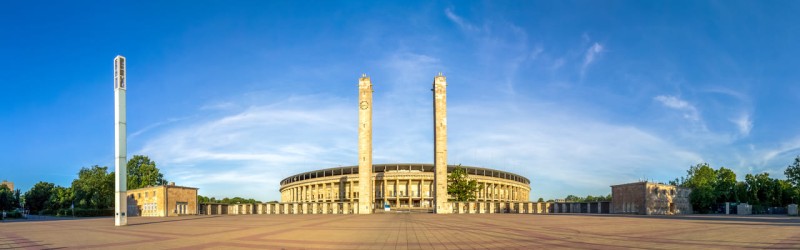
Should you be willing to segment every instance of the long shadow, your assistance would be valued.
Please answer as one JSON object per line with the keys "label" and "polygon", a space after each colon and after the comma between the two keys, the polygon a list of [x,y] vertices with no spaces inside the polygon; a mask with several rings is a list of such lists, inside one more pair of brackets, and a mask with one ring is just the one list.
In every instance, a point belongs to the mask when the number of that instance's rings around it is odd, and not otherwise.
{"label": "long shadow", "polygon": [[789,217],[785,215],[754,215],[750,216],[732,215],[635,215],[613,214],[578,214],[565,214],[547,214],[550,215],[567,215],[608,217],[631,218],[644,218],[653,219],[676,220],[708,221],[747,222],[754,222],[772,224],[793,224],[785,226],[800,226],[800,218],[796,217]]}
{"label": "long shadow", "polygon": [[17,219],[5,220],[0,221],[2,223],[19,223],[24,222],[47,221],[54,221],[75,220],[90,219],[109,218],[113,218],[113,216],[107,216],[85,217],[64,217],[58,216],[36,215],[27,215],[27,218],[21,218]]}
{"label": "long shadow", "polygon": [[219,217],[222,217],[222,215],[202,215],[202,217],[198,216],[198,217],[179,219],[175,219],[158,221],[144,222],[129,224],[127,225],[130,226],[134,226],[152,224],[168,223],[195,220],[207,219]]}

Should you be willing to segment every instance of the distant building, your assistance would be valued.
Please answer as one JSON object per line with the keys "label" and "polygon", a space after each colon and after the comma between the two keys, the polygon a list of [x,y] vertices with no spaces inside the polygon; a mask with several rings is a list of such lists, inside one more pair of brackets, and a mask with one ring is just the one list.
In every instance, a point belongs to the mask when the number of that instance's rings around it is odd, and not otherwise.
{"label": "distant building", "polygon": [[3,180],[0,184],[1,185],[6,185],[9,189],[13,191],[14,189],[14,183],[12,182],[6,181],[8,180]]}
{"label": "distant building", "polygon": [[127,191],[128,216],[165,217],[169,216],[192,215],[198,214],[198,204],[197,200],[198,188],[177,186],[173,182],[168,185],[156,186],[130,190]]}
{"label": "distant building", "polygon": [[692,208],[689,199],[691,189],[687,188],[677,187],[673,185],[662,184],[645,181],[611,186],[612,192],[611,213],[624,214],[657,215],[691,214]]}

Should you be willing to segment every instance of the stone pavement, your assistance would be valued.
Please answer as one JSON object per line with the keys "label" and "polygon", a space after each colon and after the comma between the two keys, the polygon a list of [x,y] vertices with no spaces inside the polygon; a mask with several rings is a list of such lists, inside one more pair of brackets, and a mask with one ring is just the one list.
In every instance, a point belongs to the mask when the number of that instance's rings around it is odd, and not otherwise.
{"label": "stone pavement", "polygon": [[765,248],[800,249],[800,218],[780,216],[657,216],[577,215],[488,214],[450,215],[417,214],[376,214],[372,215],[249,215],[227,216],[195,216],[164,218],[129,218],[130,226],[114,227],[112,218],[0,223],[0,249],[20,248],[37,249],[53,248],[108,249],[353,249],[517,249],[544,248],[644,248],[652,249]]}

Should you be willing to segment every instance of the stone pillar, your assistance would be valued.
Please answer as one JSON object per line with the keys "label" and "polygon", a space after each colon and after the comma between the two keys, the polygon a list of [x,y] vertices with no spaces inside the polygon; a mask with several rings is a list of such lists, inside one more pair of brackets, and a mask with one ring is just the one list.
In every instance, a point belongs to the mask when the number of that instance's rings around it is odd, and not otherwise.
{"label": "stone pillar", "polygon": [[328,204],[330,203],[326,202],[324,203],[322,203],[322,209],[321,213],[323,214],[327,214],[328,212]]}
{"label": "stone pillar", "polygon": [[796,204],[789,204],[787,207],[787,215],[792,216],[797,216],[798,214],[798,205]]}
{"label": "stone pillar", "polygon": [[342,204],[344,205],[343,206],[342,210],[343,210],[342,214],[349,214],[349,208],[350,202],[346,202]]}
{"label": "stone pillar", "polygon": [[492,214],[490,213],[495,213],[495,202],[490,202],[489,205],[489,213]]}
{"label": "stone pillar", "polygon": [[371,184],[372,168],[372,114],[373,100],[372,96],[373,90],[371,79],[364,73],[359,80],[359,112],[358,135],[358,164],[359,173],[358,175],[359,185],[358,190],[359,194],[358,201],[359,214],[368,214],[372,212],[373,194],[373,189]]}
{"label": "stone pillar", "polygon": [[468,205],[468,213],[470,214],[474,214],[475,212],[475,204],[477,203],[473,202],[469,202]]}
{"label": "stone pillar", "polygon": [[446,77],[440,73],[434,79],[433,85],[434,111],[434,172],[435,191],[434,193],[435,213],[440,214],[452,213],[452,209],[448,207],[447,190],[447,140],[446,97]]}
{"label": "stone pillar", "polygon": [[388,203],[387,196],[388,198],[387,188],[388,186],[386,177],[386,173],[384,172],[382,179],[383,187],[382,192],[383,204],[381,204],[383,208],[383,206]]}

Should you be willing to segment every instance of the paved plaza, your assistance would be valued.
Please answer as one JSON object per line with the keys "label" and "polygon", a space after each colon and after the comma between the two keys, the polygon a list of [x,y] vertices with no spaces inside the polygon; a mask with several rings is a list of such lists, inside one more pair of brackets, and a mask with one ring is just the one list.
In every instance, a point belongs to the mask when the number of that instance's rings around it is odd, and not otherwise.
{"label": "paved plaza", "polygon": [[130,226],[113,227],[113,218],[12,222],[0,223],[0,249],[22,248],[35,249],[59,248],[140,249],[403,249],[505,249],[556,248],[643,248],[651,249],[764,248],[800,249],[800,218],[781,216],[686,216],[660,217],[601,215],[474,214],[467,215],[403,214],[374,214],[370,215],[250,215],[228,216],[194,216],[163,218],[150,218],[134,217],[129,219]]}

